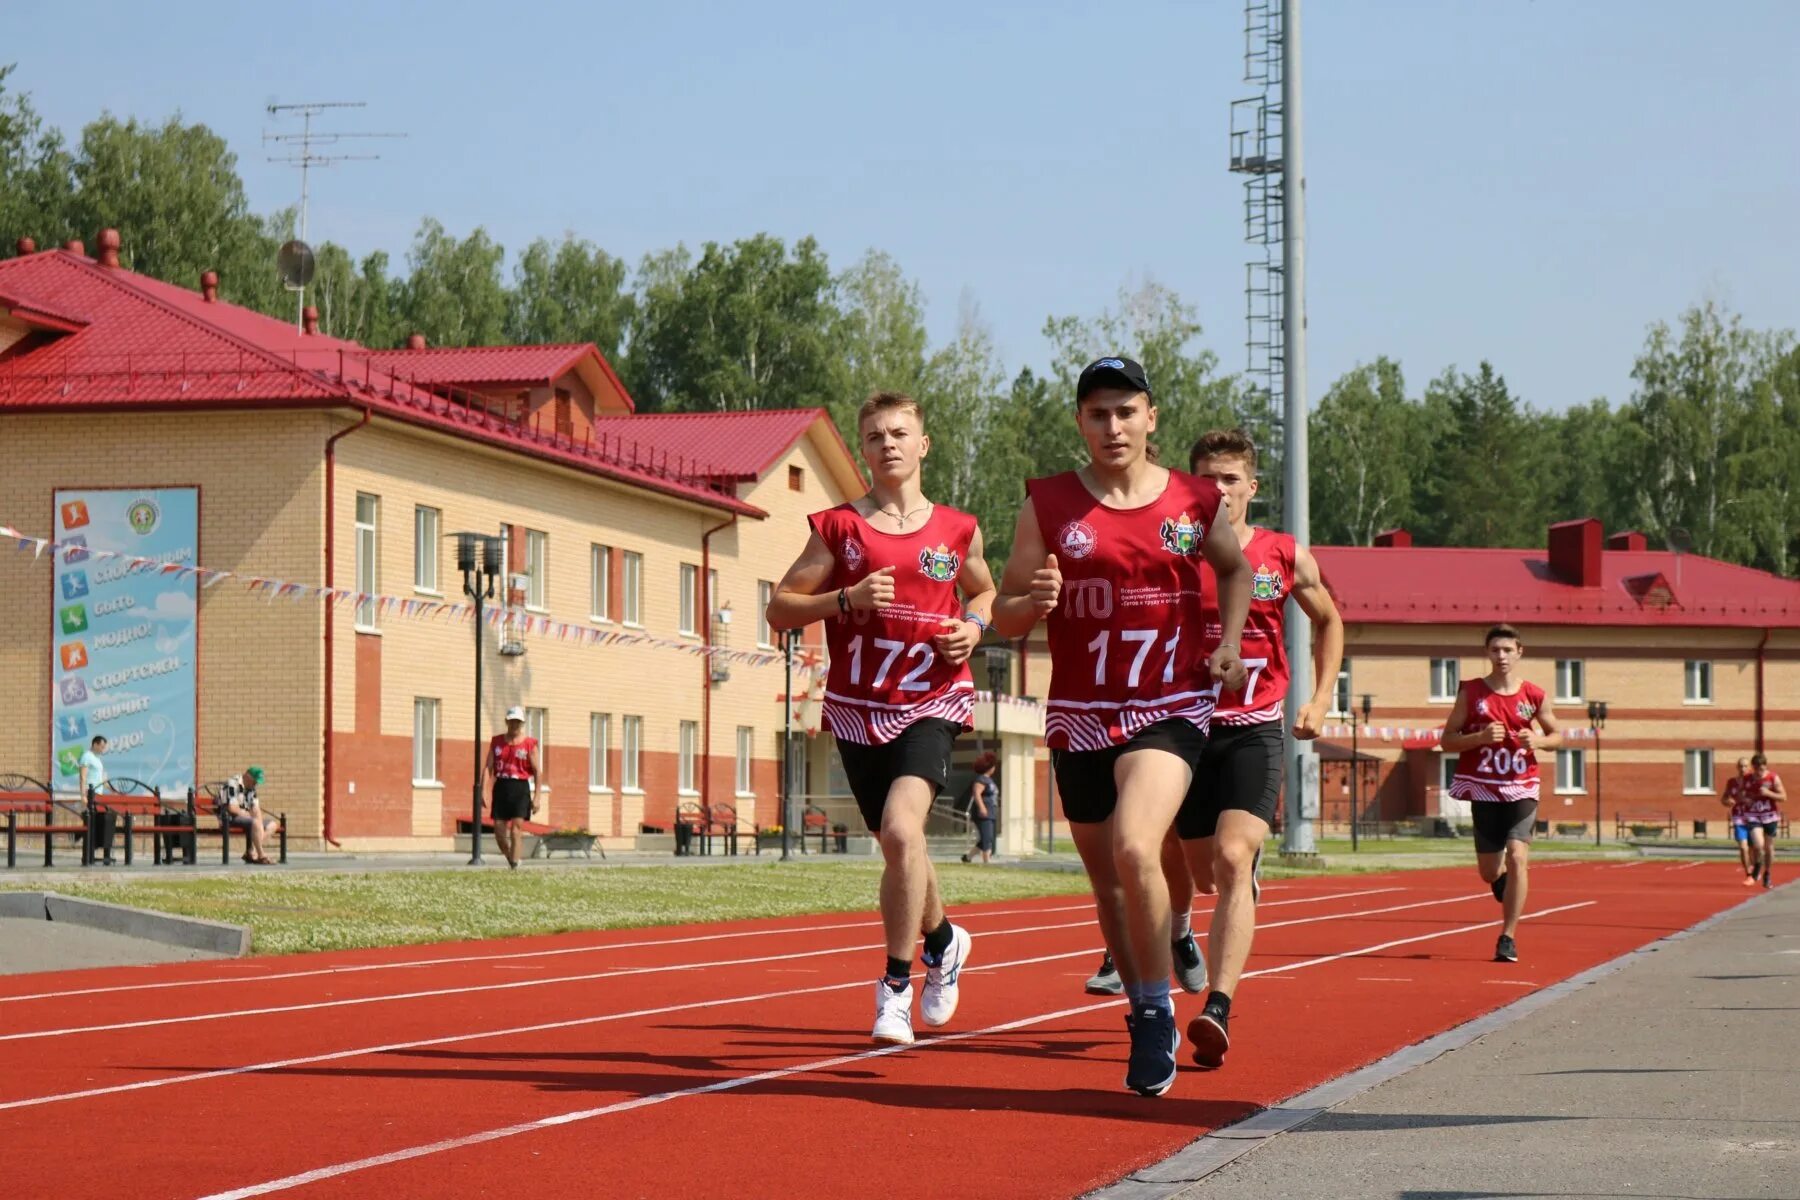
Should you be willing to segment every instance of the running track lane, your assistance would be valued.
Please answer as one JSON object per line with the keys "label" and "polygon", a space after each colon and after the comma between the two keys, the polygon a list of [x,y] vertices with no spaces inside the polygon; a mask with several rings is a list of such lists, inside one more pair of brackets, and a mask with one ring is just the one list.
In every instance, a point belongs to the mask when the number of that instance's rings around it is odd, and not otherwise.
{"label": "running track lane", "polygon": [[[880,1052],[866,1042],[875,955],[864,946],[870,931],[841,918],[763,923],[769,931],[827,924],[830,929],[732,941],[676,942],[721,931],[702,928],[534,940],[535,948],[658,940],[672,945],[584,954],[580,970],[555,958],[511,960],[561,977],[632,965],[764,958],[734,966],[613,976],[510,991],[451,991],[493,982],[495,960],[367,974],[399,976],[359,995],[441,990],[445,995],[217,1018],[219,1011],[318,1004],[346,994],[341,974],[254,983],[65,997],[83,1011],[66,1014],[51,1000],[0,1004],[0,1030],[47,1033],[0,1044],[0,1078],[15,1107],[0,1109],[4,1145],[59,1145],[70,1127],[126,1131],[102,1154],[9,1156],[17,1196],[163,1196],[285,1194],[316,1196],[605,1195],[842,1195],[905,1178],[911,1191],[1008,1196],[1077,1195],[1171,1151],[1199,1134],[1702,918],[1744,897],[1733,872],[1583,864],[1539,868],[1517,967],[1490,963],[1495,907],[1468,869],[1308,880],[1267,898],[1265,922],[1232,1025],[1236,1047],[1223,1072],[1185,1070],[1170,1096],[1148,1101],[1124,1093],[1121,1007],[1080,994],[1099,939],[1066,899],[968,910],[977,950],[949,1037],[901,1052]],[[117,971],[15,980],[12,994],[118,986]],[[47,1031],[129,1020],[156,994],[155,1018],[210,1018],[143,1028],[51,1035]],[[205,1079],[194,1074],[294,1057],[296,1049],[350,1056]],[[150,1137],[179,1116],[206,1152],[173,1154]],[[139,1090],[33,1104],[32,1100],[130,1079],[175,1081]],[[267,1146],[234,1159],[218,1134],[248,1119]],[[510,952],[506,944],[395,953],[408,960]],[[316,960],[286,957],[254,964],[287,975]],[[436,1033],[441,1044],[357,1054],[359,1048],[417,1041]],[[210,964],[217,976],[249,976],[251,963]],[[580,1022],[500,1036],[483,1029]],[[169,979],[206,977],[186,963]],[[139,970],[132,984],[161,981]]]}

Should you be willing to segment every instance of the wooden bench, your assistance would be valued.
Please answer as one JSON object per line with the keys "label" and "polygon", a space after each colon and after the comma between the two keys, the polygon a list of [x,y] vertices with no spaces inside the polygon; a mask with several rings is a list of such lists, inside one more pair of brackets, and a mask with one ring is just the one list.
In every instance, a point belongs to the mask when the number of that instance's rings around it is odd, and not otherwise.
{"label": "wooden bench", "polygon": [[[216,835],[221,837],[221,864],[229,865],[231,858],[231,832],[235,825],[221,801],[225,780],[202,784],[199,790],[189,789],[186,801],[186,813],[194,823],[192,828],[182,828],[184,833]],[[278,844],[278,862],[285,864],[288,860],[288,838],[287,817],[285,812],[275,813]],[[212,816],[216,823],[210,827],[200,827],[199,818],[204,815]],[[246,852],[251,844],[248,829],[244,833]]]}
{"label": "wooden bench", "polygon": [[124,834],[123,854],[125,866],[133,865],[135,838],[142,833],[153,838],[153,861],[159,865],[174,862],[174,836],[193,832],[192,826],[183,821],[171,819],[176,816],[165,802],[158,787],[130,777],[115,777],[98,789],[90,789],[89,808],[94,815],[93,854],[101,857],[106,866],[113,864],[113,843],[118,831]]}
{"label": "wooden bench", "polygon": [[18,839],[22,836],[42,836],[44,845],[44,863],[46,867],[54,865],[54,839],[57,834],[76,834],[82,837],[83,864],[90,862],[92,857],[92,825],[83,806],[71,801],[56,799],[48,783],[25,775],[0,774],[0,811],[6,821],[7,867],[16,867]]}
{"label": "wooden bench", "polygon": [[1619,840],[1626,840],[1627,829],[1635,836],[1676,838],[1678,831],[1678,824],[1674,812],[1658,812],[1630,814],[1622,812],[1615,815],[1615,837]]}

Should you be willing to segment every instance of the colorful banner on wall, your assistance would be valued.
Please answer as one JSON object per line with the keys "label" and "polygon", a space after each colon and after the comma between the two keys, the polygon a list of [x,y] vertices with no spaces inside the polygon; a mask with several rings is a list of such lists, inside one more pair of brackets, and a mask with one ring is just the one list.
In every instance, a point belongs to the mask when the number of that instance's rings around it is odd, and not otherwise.
{"label": "colorful banner on wall", "polygon": [[[80,757],[97,734],[110,742],[103,758],[109,778],[131,777],[180,795],[195,777],[197,714],[196,669],[197,576],[192,569],[198,548],[199,500],[197,487],[140,489],[71,489],[55,491],[52,627],[51,779],[57,791],[77,791]],[[141,570],[133,560],[156,562],[158,569]]]}

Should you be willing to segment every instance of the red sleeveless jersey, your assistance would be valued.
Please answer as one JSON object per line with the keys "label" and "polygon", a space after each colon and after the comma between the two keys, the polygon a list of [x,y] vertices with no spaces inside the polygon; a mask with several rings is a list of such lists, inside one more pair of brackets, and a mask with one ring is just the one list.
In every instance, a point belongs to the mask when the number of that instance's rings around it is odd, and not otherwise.
{"label": "red sleeveless jersey", "polygon": [[528,736],[523,737],[516,743],[509,743],[505,732],[492,736],[490,743],[490,755],[493,769],[496,776],[503,779],[527,779],[533,775],[530,756],[537,750],[537,739]]}
{"label": "red sleeveless jersey", "polygon": [[1201,545],[1218,512],[1221,498],[1215,485],[1173,470],[1161,498],[1132,509],[1109,509],[1094,498],[1075,471],[1027,482],[1028,496],[1049,552],[1055,554],[1064,581],[1059,603],[1046,620],[1052,668],[1046,714],[1045,743],[1056,749],[1091,751],[1121,744],[1157,721],[1180,717],[1206,731],[1218,690],[1208,675],[1203,640]]}
{"label": "red sleeveless jersey", "polygon": [[1502,695],[1492,690],[1482,678],[1461,683],[1461,691],[1466,700],[1466,718],[1461,732],[1475,732],[1497,721],[1505,726],[1505,739],[1497,745],[1484,745],[1460,752],[1450,791],[1453,797],[1472,802],[1534,800],[1539,798],[1539,767],[1534,753],[1521,745],[1518,735],[1530,726],[1545,697],[1544,689],[1525,681],[1514,695]]}
{"label": "red sleeveless jersey", "polygon": [[947,630],[941,619],[963,615],[956,584],[977,526],[973,516],[939,504],[919,530],[894,535],[874,529],[849,503],[809,516],[809,524],[835,556],[829,589],[848,588],[882,567],[893,566],[894,600],[888,608],[842,614],[825,622],[829,664],[822,713],[825,726],[840,740],[866,745],[890,742],[917,720],[939,717],[972,729],[974,687],[968,663],[952,666],[938,654],[932,637]]}
{"label": "red sleeveless jersey", "polygon": [[[1285,605],[1293,580],[1296,541],[1288,534],[1256,527],[1243,551],[1252,573],[1251,600],[1243,629],[1241,655],[1249,674],[1243,692],[1221,690],[1212,719],[1221,725],[1242,726],[1282,721],[1290,675],[1285,639]],[[1209,567],[1204,567],[1205,591],[1205,651],[1208,656],[1223,641],[1217,583]]]}
{"label": "red sleeveless jersey", "polygon": [[1774,771],[1767,771],[1760,777],[1753,776],[1742,781],[1740,788],[1742,811],[1742,824],[1769,824],[1778,823],[1780,819],[1780,807],[1769,793],[1768,785],[1780,786],[1780,778]]}

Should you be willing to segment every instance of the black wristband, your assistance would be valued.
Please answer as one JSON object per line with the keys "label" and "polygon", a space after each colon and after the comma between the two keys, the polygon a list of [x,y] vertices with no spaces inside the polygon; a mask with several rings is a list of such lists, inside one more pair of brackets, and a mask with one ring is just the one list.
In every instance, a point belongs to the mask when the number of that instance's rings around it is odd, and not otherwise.
{"label": "black wristband", "polygon": [[840,588],[837,598],[838,607],[841,613],[848,614],[850,608],[847,596],[847,589]]}

